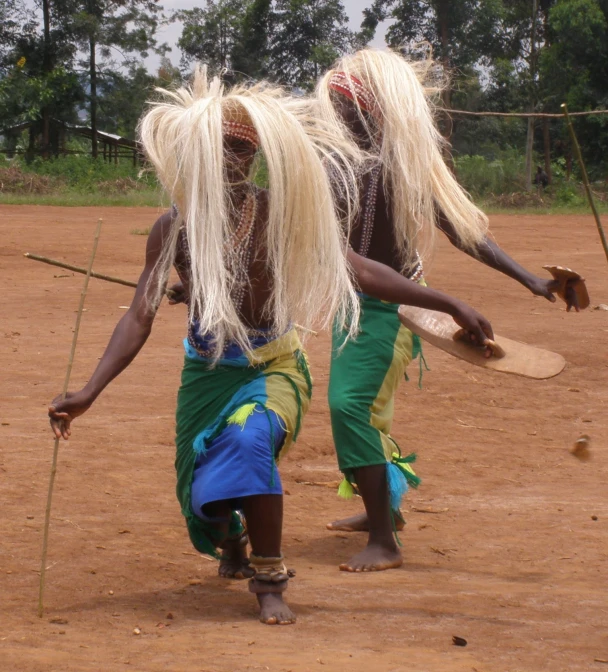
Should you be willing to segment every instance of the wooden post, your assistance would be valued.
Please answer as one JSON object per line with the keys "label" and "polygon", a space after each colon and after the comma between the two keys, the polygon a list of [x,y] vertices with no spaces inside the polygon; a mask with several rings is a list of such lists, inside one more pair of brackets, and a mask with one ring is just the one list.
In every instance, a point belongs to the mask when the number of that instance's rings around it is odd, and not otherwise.
{"label": "wooden post", "polygon": [[574,152],[579,163],[581,170],[582,177],[587,197],[596,222],[596,224],[600,238],[608,262],[608,244],[594,200],[590,185],[588,176],[578,141],[570,118],[568,112],[567,106],[565,103],[560,106],[562,107],[572,142]]}
{"label": "wooden post", "polygon": [[551,149],[550,130],[549,119],[545,117],[543,120],[543,135],[544,153],[545,171],[547,175],[548,179],[548,184],[552,183],[551,154]]}

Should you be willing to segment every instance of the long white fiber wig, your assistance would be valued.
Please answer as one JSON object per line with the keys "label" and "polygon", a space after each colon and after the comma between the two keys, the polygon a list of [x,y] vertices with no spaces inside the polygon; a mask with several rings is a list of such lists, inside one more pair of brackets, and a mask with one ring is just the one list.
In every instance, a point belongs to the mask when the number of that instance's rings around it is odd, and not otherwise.
{"label": "long white fiber wig", "polygon": [[[309,103],[290,98],[276,87],[262,83],[251,87],[238,86],[226,91],[219,78],[208,79],[206,68],[197,68],[192,83],[173,92],[159,89],[162,102],[154,102],[140,122],[139,132],[142,144],[164,188],[180,213],[165,244],[156,278],[157,288],[155,300],[159,301],[174,258],[179,226],[185,226],[191,260],[190,319],[198,319],[201,334],[214,334],[218,357],[225,341],[235,342],[250,351],[247,329],[230,297],[234,281],[225,244],[231,233],[231,212],[230,187],[225,178],[222,121],[244,121],[255,128],[268,171],[269,213],[261,248],[266,250],[273,289],[265,314],[275,335],[284,333],[292,322],[309,329],[328,327],[334,318],[353,335],[357,330],[359,306],[346,259],[347,242],[337,215],[324,162],[331,161],[340,170],[353,165],[353,154],[347,157],[340,154],[340,139],[323,129],[321,123],[311,115]],[[351,152],[351,146],[344,142],[344,152]],[[352,181],[352,176],[344,176],[345,183]]]}
{"label": "long white fiber wig", "polygon": [[[484,239],[488,226],[487,217],[473,204],[441,157],[444,141],[434,121],[432,100],[439,88],[424,85],[434,66],[430,59],[419,62],[410,62],[397,53],[389,50],[364,49],[340,59],[320,81],[317,88],[318,108],[323,119],[334,127],[338,134],[351,134],[336,111],[333,98],[336,94],[330,84],[337,73],[344,73],[352,88],[352,98],[372,141],[372,152],[383,165],[384,182],[391,190],[395,235],[404,268],[412,264],[417,248],[424,259],[432,251],[436,233],[435,220],[435,206],[439,207],[453,226],[463,247],[471,250]],[[374,107],[368,114],[364,114],[351,77],[355,77],[371,95]]]}

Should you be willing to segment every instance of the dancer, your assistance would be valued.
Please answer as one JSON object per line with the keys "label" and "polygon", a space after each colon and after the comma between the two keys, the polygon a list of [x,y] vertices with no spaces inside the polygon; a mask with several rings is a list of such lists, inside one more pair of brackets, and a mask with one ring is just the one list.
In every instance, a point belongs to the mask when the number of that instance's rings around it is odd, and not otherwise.
{"label": "dancer", "polygon": [[[343,330],[354,335],[358,327],[358,304],[345,254],[346,247],[321,158],[348,165],[338,142],[327,148],[322,143],[330,136],[312,123],[299,106],[268,85],[224,91],[218,79],[208,82],[205,71],[197,71],[192,89],[179,89],[145,115],[140,128],[143,147],[176,206],[155,223],[148,240],[145,263],[131,307],[115,329],[99,365],[83,389],[53,402],[48,412],[55,435],[69,438],[72,420],[86,411],[110,382],[129,365],[147,340],[172,264],[177,269],[189,301],[188,335],[184,343],[186,352],[177,406],[177,494],[193,545],[200,552],[223,557],[220,573],[227,577],[250,577],[249,586],[259,601],[262,623],[291,624],[296,618],[281,598],[289,579],[281,553],[283,503],[281,481],[275,463],[297,437],[313,389],[306,358],[291,320],[308,327],[329,325],[334,317]],[[366,291],[394,301],[406,300],[445,311],[480,341],[493,336],[488,321],[460,301],[415,285],[390,269],[351,255],[357,278]],[[269,190],[256,188],[249,178],[257,152],[263,153],[269,172]],[[253,553],[246,558],[246,539],[239,511],[243,512]]]}
{"label": "dancer", "polygon": [[[165,94],[165,101],[154,105],[141,121],[140,136],[146,153],[175,207],[157,220],[148,239],[145,265],[130,309],[116,327],[100,363],[85,388],[53,403],[48,412],[56,435],[69,438],[71,421],[86,411],[103,390],[132,361],[147,340],[172,264],[176,267],[190,295],[190,312],[184,365],[177,406],[177,493],[192,542],[198,551],[218,557],[218,548],[226,553],[224,571],[251,577],[249,589],[257,595],[263,623],[292,623],[295,617],[281,598],[289,577],[281,556],[282,488],[275,461],[297,437],[311,394],[312,384],[304,352],[291,321],[307,326],[330,324],[334,315],[354,333],[358,316],[358,303],[344,254],[344,241],[322,165],[323,150],[293,104],[278,89],[263,85],[225,91],[219,79],[209,80],[205,70],[197,70],[192,87]],[[269,190],[258,189],[249,179],[257,152],[263,154],[269,173]],[[237,509],[243,510],[253,551],[249,561],[245,561],[243,527]]]}
{"label": "dancer", "polygon": [[[343,58],[321,80],[316,91],[321,117],[333,126],[335,134],[348,137],[376,158],[375,163],[359,171],[360,208],[350,226],[350,244],[359,255],[385,264],[415,282],[424,283],[422,261],[432,253],[437,229],[443,231],[454,246],[523,284],[533,293],[555,302],[556,281],[538,278],[517,264],[489,238],[487,217],[469,200],[442,159],[442,138],[435,125],[429,100],[433,90],[424,88],[422,83],[432,67],[432,62],[410,63],[395,52],[366,49]],[[398,304],[387,304],[366,296],[362,297],[360,331],[358,339],[345,341],[346,334],[338,327],[334,334],[329,393],[332,428],[340,470],[346,475],[340,493],[350,495],[354,484],[365,505],[366,513],[327,525],[330,530],[369,531],[368,546],[339,568],[348,571],[372,571],[400,567],[403,559],[394,539],[393,526],[403,527],[398,505],[404,489],[397,471],[407,469],[414,456],[404,458],[390,433],[395,392],[409,362],[417,353],[415,337],[398,322]],[[568,307],[577,307],[574,292],[568,292]],[[417,480],[410,471],[408,481],[416,486]]]}

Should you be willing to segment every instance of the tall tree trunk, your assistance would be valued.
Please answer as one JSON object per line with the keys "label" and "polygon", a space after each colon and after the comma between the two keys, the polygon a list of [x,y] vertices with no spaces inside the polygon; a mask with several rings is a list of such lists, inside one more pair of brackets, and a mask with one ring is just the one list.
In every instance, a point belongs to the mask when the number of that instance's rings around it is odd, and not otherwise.
{"label": "tall tree trunk", "polygon": [[552,182],[551,159],[551,150],[550,129],[549,120],[546,116],[543,120],[543,137],[544,153],[545,171],[548,177],[548,183],[551,184]]}
{"label": "tall tree trunk", "polygon": [[[551,148],[550,125],[549,119],[545,117],[543,120],[543,136],[544,158],[545,169],[548,179],[548,184],[552,184],[551,155]],[[543,14],[543,40],[545,49],[550,46],[549,11],[549,7],[546,2],[542,4],[541,11]]]}
{"label": "tall tree trunk", "polygon": [[97,133],[97,83],[96,60],[96,43],[95,39],[92,35],[89,39],[90,57],[90,112],[92,156],[95,160],[98,156]]}
{"label": "tall tree trunk", "polygon": [[534,117],[529,117],[527,121],[526,155],[525,166],[526,186],[526,190],[530,191],[532,188],[532,164],[533,152],[534,130]]}
{"label": "tall tree trunk", "polygon": [[[50,36],[50,11],[49,4],[50,0],[42,0],[43,26],[44,41],[43,62],[43,70],[46,75],[51,72],[52,66]],[[43,158],[47,159],[49,154],[50,134],[50,110],[46,105],[41,109],[42,123],[42,154]]]}
{"label": "tall tree trunk", "polygon": [[[530,112],[534,113],[536,100],[535,84],[536,74],[537,50],[537,25],[539,5],[539,0],[532,0],[532,18],[531,31],[530,54]],[[534,117],[528,117],[526,149],[526,190],[532,190],[532,160],[534,137]]]}
{"label": "tall tree trunk", "polygon": [[[448,79],[450,70],[449,43],[449,4],[448,0],[440,0],[437,4],[438,31],[440,36],[441,46],[441,61],[444,72],[444,76]],[[450,114],[446,111],[444,115],[443,126],[443,134],[448,144],[451,140],[453,128],[452,120]],[[451,110],[451,82],[448,82],[442,93],[442,99],[445,110]],[[446,145],[444,148],[444,158],[449,167],[453,170],[454,168],[450,147]]]}
{"label": "tall tree trunk", "polygon": [[26,162],[30,162],[34,159],[35,155],[36,137],[37,136],[36,129],[33,123],[29,128],[28,148],[26,151]]}

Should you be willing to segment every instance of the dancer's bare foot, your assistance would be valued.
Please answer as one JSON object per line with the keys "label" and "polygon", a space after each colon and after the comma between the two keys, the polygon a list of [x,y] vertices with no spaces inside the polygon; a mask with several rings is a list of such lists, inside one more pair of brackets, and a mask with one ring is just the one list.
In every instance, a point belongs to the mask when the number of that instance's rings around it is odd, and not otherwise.
{"label": "dancer's bare foot", "polygon": [[241,580],[250,578],[254,576],[255,572],[249,565],[249,560],[247,556],[247,536],[237,539],[228,540],[223,544],[222,553],[218,570],[218,575],[223,578]]}
{"label": "dancer's bare foot", "polygon": [[[332,522],[327,524],[327,529],[333,531],[358,532],[369,532],[369,523],[367,513],[362,513],[351,517]],[[393,514],[395,529],[398,531],[404,530],[405,523],[402,517],[396,513]]]}
{"label": "dancer's bare foot", "polygon": [[257,593],[257,597],[260,608],[260,621],[265,624],[272,625],[284,625],[296,623],[296,616],[284,602],[281,593]]}
{"label": "dancer's bare foot", "polygon": [[401,567],[403,560],[400,552],[397,547],[390,548],[382,545],[374,544],[369,544],[364,550],[351,558],[349,562],[341,564],[338,568],[342,571],[355,572],[362,572],[381,571]]}

